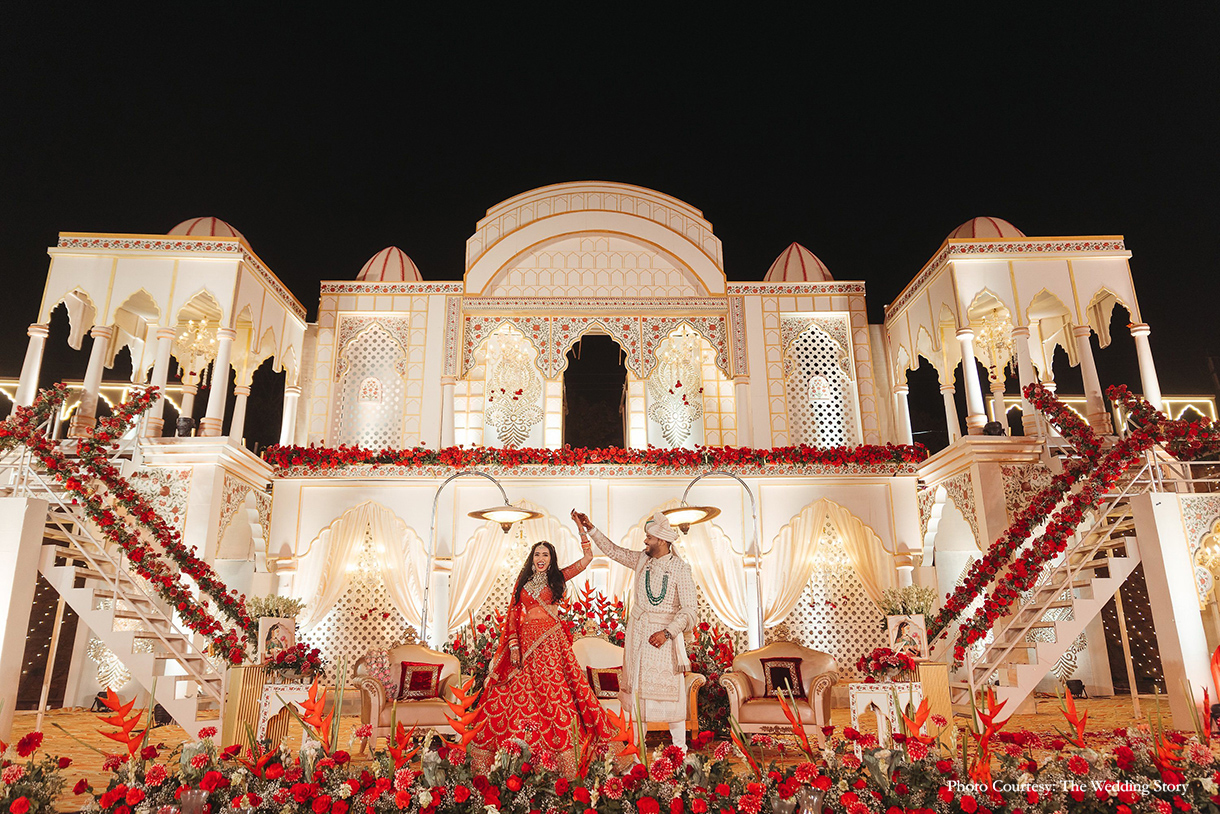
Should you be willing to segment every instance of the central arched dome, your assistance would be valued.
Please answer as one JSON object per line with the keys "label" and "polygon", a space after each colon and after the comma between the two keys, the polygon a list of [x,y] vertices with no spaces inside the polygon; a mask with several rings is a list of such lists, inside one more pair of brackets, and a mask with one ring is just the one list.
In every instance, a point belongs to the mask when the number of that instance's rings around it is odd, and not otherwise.
{"label": "central arched dome", "polygon": [[585,181],[550,185],[519,194],[491,207],[468,240],[465,281],[467,294],[485,296],[621,297],[700,296],[723,294],[726,288],[720,239],[713,234],[712,226],[697,209],[669,195],[641,187],[613,182]]}
{"label": "central arched dome", "polygon": [[378,252],[364,264],[356,279],[367,282],[388,282],[421,281],[422,277],[417,266],[407,254],[395,246],[390,246]]}
{"label": "central arched dome", "polygon": [[993,239],[1022,238],[1026,237],[1025,233],[1004,219],[992,217],[975,217],[959,226],[948,235],[947,239]]}
{"label": "central arched dome", "polygon": [[834,279],[825,264],[809,250],[797,242],[793,242],[777,257],[764,277],[764,282],[830,282]]}

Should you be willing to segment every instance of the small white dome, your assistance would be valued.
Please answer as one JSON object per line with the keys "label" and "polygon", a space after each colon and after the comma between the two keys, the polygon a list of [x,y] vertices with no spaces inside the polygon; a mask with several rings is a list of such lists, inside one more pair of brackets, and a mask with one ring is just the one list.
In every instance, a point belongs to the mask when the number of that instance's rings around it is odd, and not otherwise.
{"label": "small white dome", "polygon": [[421,281],[422,277],[417,266],[407,254],[397,247],[391,246],[378,252],[364,264],[356,279],[361,281],[379,282]]}
{"label": "small white dome", "polygon": [[798,243],[793,242],[774,261],[764,278],[765,282],[826,282],[834,279],[825,264],[809,250]]}
{"label": "small white dome", "polygon": [[1027,237],[1022,231],[1006,220],[993,217],[975,217],[959,226],[949,234],[947,239],[968,239],[975,238],[979,239],[1000,238],[1022,238]]}
{"label": "small white dome", "polygon": [[243,235],[228,223],[215,217],[197,217],[182,222],[169,231],[169,235],[205,236],[222,237],[233,237],[245,239]]}

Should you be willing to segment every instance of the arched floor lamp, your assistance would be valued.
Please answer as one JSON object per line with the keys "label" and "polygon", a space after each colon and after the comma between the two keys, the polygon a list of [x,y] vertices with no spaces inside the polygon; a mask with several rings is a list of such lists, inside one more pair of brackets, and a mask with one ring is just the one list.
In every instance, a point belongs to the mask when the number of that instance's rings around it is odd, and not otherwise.
{"label": "arched floor lamp", "polygon": [[432,574],[435,557],[435,535],[439,498],[445,486],[456,479],[466,476],[479,476],[491,481],[500,491],[504,502],[503,505],[468,513],[469,517],[498,523],[505,534],[517,522],[542,517],[541,513],[509,505],[507,494],[499,481],[487,473],[476,470],[464,470],[450,476],[439,485],[433,502],[427,550],[428,554],[420,626],[420,636],[426,647],[430,645],[428,634],[428,619]]}
{"label": "arched floor lamp", "polygon": [[752,551],[754,558],[754,579],[757,596],[757,628],[749,631],[750,646],[752,650],[762,646],[764,630],[764,620],[761,569],[761,550],[759,544],[759,524],[756,500],[750,487],[736,473],[720,470],[713,470],[699,475],[690,482],[684,491],[681,501],[682,506],[661,512],[685,534],[691,525],[707,521],[719,515],[721,511],[716,507],[691,506],[687,505],[687,496],[696,483],[706,477],[713,476],[722,476],[731,478],[738,482],[750,498],[752,517],[752,536],[751,545],[743,550],[743,557]]}

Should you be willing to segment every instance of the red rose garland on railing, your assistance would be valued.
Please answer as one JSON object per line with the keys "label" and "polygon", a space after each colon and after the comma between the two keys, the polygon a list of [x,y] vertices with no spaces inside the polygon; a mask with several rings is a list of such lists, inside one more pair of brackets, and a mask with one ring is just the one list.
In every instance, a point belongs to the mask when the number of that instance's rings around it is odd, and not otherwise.
{"label": "red rose garland on railing", "polygon": [[954,661],[959,664],[964,660],[966,648],[984,638],[997,621],[1008,614],[1023,592],[1033,589],[1046,564],[1065,551],[1069,540],[1084,520],[1086,513],[1099,507],[1108,489],[1114,485],[1122,475],[1155,441],[1155,436],[1141,429],[1115,444],[1103,458],[1089,479],[1056,514],[1041,536],[1012,563],[1003,582],[997,585],[974,615],[960,626],[954,650]]}
{"label": "red rose garland on railing", "polygon": [[155,403],[156,393],[152,387],[119,406],[113,415],[99,420],[94,432],[78,442],[79,460],[91,474],[104,484],[109,494],[128,514],[133,521],[147,530],[165,553],[183,573],[187,574],[214,603],[219,610],[242,631],[250,642],[257,640],[257,625],[249,616],[244,603],[244,595],[239,596],[236,590],[229,590],[210,565],[198,558],[183,544],[180,533],[168,525],[147,499],[130,485],[111,461],[107,452],[110,444],[123,435],[135,420]]}
{"label": "red rose garland on railing", "polygon": [[1126,385],[1108,387],[1107,393],[1111,400],[1122,404],[1132,419],[1143,428],[1153,430],[1161,440],[1166,449],[1177,459],[1187,461],[1220,457],[1220,424],[1206,419],[1194,420],[1170,419],[1156,409],[1144,399],[1130,392]]}
{"label": "red rose garland on railing", "polygon": [[526,465],[575,466],[607,464],[648,466],[663,469],[789,465],[838,467],[852,465],[904,467],[920,463],[927,458],[927,449],[921,445],[888,445],[818,448],[804,445],[766,449],[727,447],[697,447],[693,449],[626,449],[614,447],[593,449],[565,447],[558,449],[509,449],[486,447],[452,447],[436,450],[423,447],[375,450],[349,446],[323,447],[271,446],[263,454],[264,460],[281,471],[295,467],[305,467],[311,471],[332,470],[358,465],[414,467],[444,466],[458,468],[477,466],[498,466],[509,468]]}
{"label": "red rose garland on railing", "polygon": [[985,554],[971,564],[962,583],[946,596],[945,603],[928,625],[929,637],[934,639],[946,633],[952,624],[1003,570],[1018,549],[1028,541],[1035,528],[1045,521],[1072,488],[1096,461],[1100,453],[1101,440],[1079,416],[1060,402],[1051,392],[1037,383],[1026,388],[1026,396],[1031,405],[1045,416],[1076,449],[1082,457],[1066,461],[1064,471],[1053,476],[1050,484],[1031,499],[1029,503],[1019,512],[1010,526]]}
{"label": "red rose garland on railing", "polygon": [[[176,610],[186,626],[195,632],[209,637],[222,657],[230,663],[240,663],[245,656],[241,642],[245,635],[224,627],[180,580],[171,567],[160,558],[155,550],[129,531],[116,513],[106,506],[98,492],[87,488],[83,482],[88,477],[58,449],[60,444],[38,431],[42,422],[62,401],[66,391],[60,387],[40,392],[32,408],[16,407],[12,415],[0,423],[0,443],[7,449],[22,443],[55,480],[59,482],[106,537],[126,554],[133,570],[152,585],[159,595]],[[111,434],[127,412],[120,410],[120,415],[99,420],[99,439],[114,438]],[[132,409],[146,400],[137,397]]]}

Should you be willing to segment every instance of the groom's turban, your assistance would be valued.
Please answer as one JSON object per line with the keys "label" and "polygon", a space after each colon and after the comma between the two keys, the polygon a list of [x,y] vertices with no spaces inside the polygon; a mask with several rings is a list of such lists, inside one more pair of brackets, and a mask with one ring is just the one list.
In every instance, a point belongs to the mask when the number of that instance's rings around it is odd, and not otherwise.
{"label": "groom's turban", "polygon": [[665,515],[659,511],[654,514],[652,519],[645,524],[644,530],[646,535],[650,535],[669,542],[675,542],[678,538],[678,531],[672,527]]}

